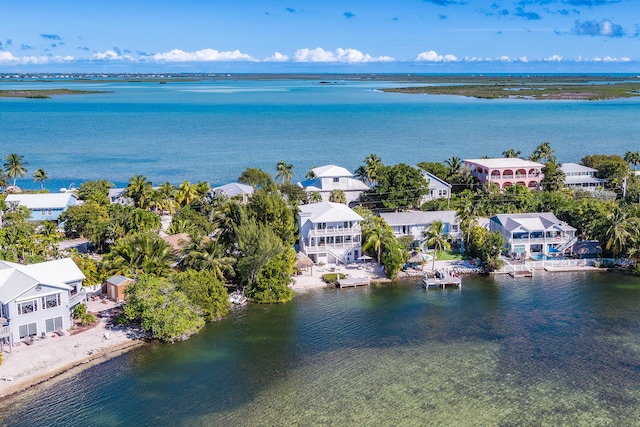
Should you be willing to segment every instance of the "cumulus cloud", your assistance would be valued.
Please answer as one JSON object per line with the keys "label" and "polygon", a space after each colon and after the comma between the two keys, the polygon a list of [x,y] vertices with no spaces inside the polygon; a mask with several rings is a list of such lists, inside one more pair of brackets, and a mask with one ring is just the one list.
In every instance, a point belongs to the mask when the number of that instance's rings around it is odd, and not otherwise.
{"label": "cumulus cloud", "polygon": [[625,33],[621,25],[615,24],[609,20],[606,19],[599,22],[594,20],[590,21],[576,21],[572,32],[576,35],[600,36],[607,37],[621,37],[625,35]]}
{"label": "cumulus cloud", "polygon": [[174,49],[168,52],[162,53],[157,53],[146,58],[146,59],[158,62],[204,62],[227,61],[258,61],[247,54],[243,53],[238,50],[232,51],[220,51],[208,48],[191,52],[187,52],[179,49]]}
{"label": "cumulus cloud", "polygon": [[579,62],[597,62],[612,63],[616,63],[623,62],[621,63],[630,62],[632,58],[626,57],[622,57],[618,58],[609,56],[602,57],[584,58],[580,56],[574,61]]}
{"label": "cumulus cloud", "polygon": [[415,57],[415,61],[424,62],[454,62],[458,60],[456,56],[450,54],[446,55],[441,55],[437,53],[437,52],[433,50],[422,52]]}
{"label": "cumulus cloud", "polygon": [[264,59],[265,62],[285,62],[289,61],[289,57],[279,52],[275,52],[272,56]]}
{"label": "cumulus cloud", "polygon": [[545,58],[543,58],[543,61],[548,62],[561,62],[563,59],[563,57],[558,55],[552,55],[552,56]]}
{"label": "cumulus cloud", "polygon": [[305,48],[297,50],[293,58],[295,62],[331,62],[354,63],[387,62],[391,62],[395,60],[394,58],[386,56],[373,57],[368,54],[364,54],[358,50],[349,48],[345,49],[339,48],[334,51],[326,51],[321,48],[311,49]]}
{"label": "cumulus cloud", "polygon": [[52,40],[61,40],[61,38],[59,35],[53,34],[40,34],[40,38],[41,37],[45,39]]}
{"label": "cumulus cloud", "polygon": [[70,62],[75,60],[76,58],[69,56],[31,56],[15,57],[12,53],[4,51],[0,51],[0,64],[7,65],[24,65],[33,64],[37,65]]}

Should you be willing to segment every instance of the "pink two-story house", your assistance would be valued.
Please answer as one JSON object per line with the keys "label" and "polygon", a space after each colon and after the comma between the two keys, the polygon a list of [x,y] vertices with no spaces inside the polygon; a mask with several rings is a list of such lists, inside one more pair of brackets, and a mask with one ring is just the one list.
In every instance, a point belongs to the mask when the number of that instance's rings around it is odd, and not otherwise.
{"label": "pink two-story house", "polygon": [[470,168],[472,176],[476,177],[481,183],[491,182],[496,184],[502,189],[517,184],[525,186],[531,189],[541,189],[541,182],[544,176],[542,172],[543,164],[518,158],[492,158],[488,159],[468,159],[464,160],[464,165]]}

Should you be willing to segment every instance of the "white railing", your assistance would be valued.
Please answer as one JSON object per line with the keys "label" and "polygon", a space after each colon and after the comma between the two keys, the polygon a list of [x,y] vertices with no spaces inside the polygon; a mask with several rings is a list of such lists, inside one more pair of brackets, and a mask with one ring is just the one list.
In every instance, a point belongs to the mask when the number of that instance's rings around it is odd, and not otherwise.
{"label": "white railing", "polygon": [[361,230],[360,226],[349,227],[351,228],[340,227],[321,229],[313,229],[309,231],[309,236],[316,236],[339,235],[351,235],[360,234]]}
{"label": "white railing", "polygon": [[10,336],[11,334],[11,328],[10,326],[0,327],[0,338],[4,338]]}
{"label": "white railing", "polygon": [[531,243],[538,243],[557,244],[561,244],[566,243],[573,239],[573,236],[565,236],[558,239],[554,237],[538,238],[512,238],[511,241],[512,244]]}
{"label": "white railing", "polygon": [[84,288],[80,289],[75,295],[70,295],[69,300],[69,307],[72,307],[77,304],[83,302],[86,298],[86,292]]}
{"label": "white railing", "polygon": [[332,249],[349,249],[361,246],[360,245],[360,242],[349,242],[345,243],[341,243],[327,244],[319,245],[321,244],[315,245],[303,244],[302,246],[306,252],[316,252],[329,251]]}

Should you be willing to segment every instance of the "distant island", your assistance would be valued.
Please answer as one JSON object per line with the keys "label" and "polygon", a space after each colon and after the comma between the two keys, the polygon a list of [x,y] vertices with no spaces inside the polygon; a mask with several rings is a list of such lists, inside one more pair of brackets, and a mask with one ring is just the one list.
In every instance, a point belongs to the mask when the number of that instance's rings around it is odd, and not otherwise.
{"label": "distant island", "polygon": [[529,77],[515,78],[510,76],[502,78],[498,77],[474,78],[475,82],[463,81],[458,82],[453,81],[447,82],[437,81],[431,86],[423,86],[381,89],[385,92],[412,94],[454,95],[486,99],[522,99],[545,100],[605,100],[640,96],[640,82],[633,81],[634,79],[621,80],[617,79],[603,80],[601,76],[589,79],[560,76]]}
{"label": "distant island", "polygon": [[59,88],[61,89],[49,89],[27,90],[0,90],[0,97],[9,98],[23,98],[44,99],[48,99],[55,95],[75,95],[92,94],[109,93],[109,91],[100,91],[78,90],[74,90]]}

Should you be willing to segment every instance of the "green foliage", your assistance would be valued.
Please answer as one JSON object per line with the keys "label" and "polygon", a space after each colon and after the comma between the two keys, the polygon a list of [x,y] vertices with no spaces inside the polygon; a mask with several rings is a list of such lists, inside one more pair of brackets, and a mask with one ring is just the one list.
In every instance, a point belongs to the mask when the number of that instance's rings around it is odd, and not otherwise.
{"label": "green foliage", "polygon": [[199,307],[206,321],[213,321],[218,320],[227,315],[230,310],[230,304],[227,290],[213,272],[204,270],[200,271],[190,270],[173,275],[172,279],[176,285],[176,290],[185,293],[191,303]]}
{"label": "green foliage", "polygon": [[250,216],[269,228],[281,239],[284,244],[288,246],[293,244],[295,240],[295,234],[297,227],[294,218],[294,213],[292,209],[278,193],[261,190],[257,190],[253,195],[247,207]]}
{"label": "green foliage", "polygon": [[449,177],[451,173],[451,169],[446,165],[442,163],[438,162],[420,162],[416,166],[426,172],[428,172],[437,177],[441,179],[446,181]]}
{"label": "green foliage", "polygon": [[271,189],[275,188],[275,184],[272,177],[266,172],[261,169],[248,167],[245,171],[244,170],[238,178],[238,182],[250,185],[256,188]]}
{"label": "green foliage", "polygon": [[322,279],[325,283],[332,284],[336,284],[338,280],[346,278],[346,275],[342,273],[329,273],[322,275]]}
{"label": "green foliage", "polygon": [[86,304],[82,303],[79,304],[75,306],[72,314],[73,318],[79,319],[80,318],[87,313],[87,308]]}
{"label": "green foliage", "polygon": [[611,184],[617,183],[629,174],[629,165],[620,155],[609,155],[597,154],[595,155],[589,155],[582,158],[580,162],[584,165],[598,170],[598,172],[594,175],[599,178],[611,180]]}
{"label": "green foliage", "polygon": [[474,226],[471,230],[468,252],[470,256],[479,258],[483,264],[483,268],[488,272],[495,271],[501,267],[501,262],[498,258],[505,245],[504,237],[498,232],[490,232],[485,228],[478,226]]}
{"label": "green foliage", "polygon": [[70,256],[74,262],[85,276],[84,284],[91,285],[103,282],[106,278],[106,276],[100,267],[97,261],[87,255],[81,254],[76,251],[71,251]]}
{"label": "green foliage", "polygon": [[109,274],[118,274],[131,277],[135,277],[141,274],[149,274],[164,277],[170,272],[170,265],[174,259],[171,246],[163,240],[157,234],[150,232],[129,235],[116,241],[109,253],[104,256],[104,267]]}
{"label": "green foliage", "polygon": [[26,166],[28,163],[23,161],[24,156],[13,153],[5,157],[4,160],[3,170],[9,178],[13,179],[13,186],[16,187],[16,181],[17,177],[24,177],[27,172]]}
{"label": "green foliage", "polygon": [[387,208],[398,209],[406,209],[419,206],[421,198],[427,193],[428,189],[427,184],[419,170],[402,163],[392,166],[380,168],[376,186],[371,190],[365,193],[365,200],[378,202],[383,206]]}
{"label": "green foliage", "polygon": [[305,201],[307,197],[307,194],[303,188],[297,185],[290,183],[282,183],[279,187],[281,193],[285,199],[292,203],[296,205]]}
{"label": "green foliage", "polygon": [[564,187],[565,179],[565,173],[559,167],[555,161],[549,161],[542,169],[542,173],[545,175],[541,183],[543,189],[547,192],[553,192],[560,191]]}
{"label": "green foliage", "polygon": [[252,301],[260,303],[278,303],[290,301],[294,296],[293,290],[289,287],[295,264],[295,251],[291,248],[287,248],[269,260],[259,271],[255,283],[246,288],[246,294]]}
{"label": "green foliage", "polygon": [[192,234],[191,239],[183,251],[184,256],[179,264],[180,268],[185,269],[206,270],[211,272],[215,277],[224,282],[225,277],[230,278],[234,275],[233,265],[237,259],[230,256],[223,245],[218,239],[196,234]]}
{"label": "green foliage", "polygon": [[397,239],[389,240],[385,243],[381,256],[381,261],[384,266],[385,276],[390,279],[395,279],[406,262],[406,252],[400,243]]}
{"label": "green foliage", "polygon": [[80,199],[87,202],[91,201],[100,205],[108,205],[110,201],[108,197],[109,189],[113,188],[114,184],[106,180],[102,179],[103,180],[87,181],[82,183],[79,188],[77,194]]}
{"label": "green foliage", "polygon": [[331,191],[329,199],[330,202],[337,203],[346,204],[346,197],[345,192],[339,189],[335,189]]}
{"label": "green foliage", "polygon": [[96,318],[94,314],[92,313],[83,313],[79,318],[81,326],[87,326],[95,322]]}
{"label": "green foliage", "polygon": [[142,329],[150,333],[152,337],[167,342],[174,342],[188,339],[188,337],[197,332],[204,326],[205,322],[198,307],[192,303],[184,292],[176,290],[174,285],[166,279],[144,275],[136,283],[127,287],[127,303],[124,308],[124,318],[130,322],[140,322]]}
{"label": "green foliage", "polygon": [[293,175],[293,164],[287,164],[284,160],[280,160],[276,167],[276,178],[280,179],[280,183],[290,183]]}

